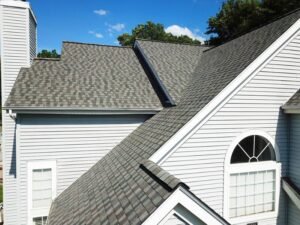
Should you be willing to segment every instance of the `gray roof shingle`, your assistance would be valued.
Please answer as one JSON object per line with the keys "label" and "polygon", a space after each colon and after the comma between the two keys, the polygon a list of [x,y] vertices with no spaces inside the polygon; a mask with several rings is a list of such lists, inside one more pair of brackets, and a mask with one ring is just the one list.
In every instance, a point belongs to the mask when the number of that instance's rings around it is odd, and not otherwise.
{"label": "gray roof shingle", "polygon": [[144,40],[137,40],[137,42],[142,49],[146,56],[148,60],[152,65],[155,70],[159,76],[160,79],[175,102],[178,103],[185,87],[186,87],[195,69],[204,50],[209,48],[205,46],[182,44],[169,43],[156,41]]}
{"label": "gray roof shingle", "polygon": [[300,107],[300,88],[288,101],[284,104],[282,108],[285,109],[299,109]]}
{"label": "gray roof shingle", "polygon": [[6,108],[48,108],[71,109],[134,109],[158,109],[162,107],[159,99],[156,94],[132,48],[106,46],[91,44],[85,44],[65,42],[63,47],[61,60],[35,60],[32,66],[29,68],[21,70],[12,90],[5,105]]}
{"label": "gray roof shingle", "polygon": [[197,113],[233,80],[255,59],[293,24],[300,16],[300,12],[298,11],[222,45],[207,51],[203,54],[191,80],[177,106],[164,109],[140,126],[88,171],[55,199],[51,210],[48,224],[52,225],[63,224],[67,225],[77,224],[101,224],[141,224],[171,193],[145,172],[140,166],[142,162],[153,154]]}

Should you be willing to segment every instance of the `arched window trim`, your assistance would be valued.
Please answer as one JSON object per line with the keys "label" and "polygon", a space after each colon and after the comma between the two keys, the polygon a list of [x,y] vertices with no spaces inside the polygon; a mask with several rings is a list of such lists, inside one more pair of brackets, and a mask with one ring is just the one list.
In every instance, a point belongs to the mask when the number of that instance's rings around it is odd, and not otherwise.
{"label": "arched window trim", "polygon": [[[242,223],[252,221],[257,221],[270,218],[275,218],[278,213],[279,204],[280,188],[281,167],[279,149],[274,139],[267,133],[263,131],[257,130],[250,130],[252,131],[245,132],[236,138],[232,143],[229,148],[225,158],[224,171],[224,206],[223,210],[224,218],[231,223]],[[236,173],[251,172],[269,170],[276,170],[276,184],[275,209],[274,211],[246,216],[234,218],[230,218],[229,213],[229,203],[230,181],[230,174]],[[272,145],[274,149],[275,153],[276,161],[268,161],[245,163],[239,163],[231,164],[231,157],[236,146],[245,138],[253,135],[261,136],[269,141]]]}
{"label": "arched window trim", "polygon": [[278,147],[273,137],[267,133],[263,131],[259,130],[252,130],[250,131],[244,132],[244,133],[240,135],[233,141],[228,150],[226,154],[225,163],[225,165],[230,165],[231,157],[236,146],[245,138],[252,135],[261,136],[268,140],[272,145],[274,149],[276,158],[276,162],[280,162],[280,156]]}

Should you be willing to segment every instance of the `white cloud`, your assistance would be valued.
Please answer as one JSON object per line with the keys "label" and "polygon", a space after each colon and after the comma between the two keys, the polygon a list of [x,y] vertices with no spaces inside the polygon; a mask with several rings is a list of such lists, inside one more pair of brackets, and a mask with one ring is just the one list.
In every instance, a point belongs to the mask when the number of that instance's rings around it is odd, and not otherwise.
{"label": "white cloud", "polygon": [[109,26],[109,30],[110,32],[114,30],[115,31],[120,32],[125,29],[125,24],[121,23],[116,23],[118,24],[110,25]]}
{"label": "white cloud", "polygon": [[199,28],[195,28],[194,31],[195,33],[199,33],[200,31],[200,29]]}
{"label": "white cloud", "polygon": [[97,38],[103,38],[103,35],[100,33],[98,33],[94,31],[89,31],[88,33],[93,35]]}
{"label": "white cloud", "polygon": [[94,10],[94,13],[99,14],[97,15],[103,16],[108,14],[108,11],[106,10],[100,9],[98,10]]}
{"label": "white cloud", "polygon": [[192,32],[189,28],[185,27],[182,27],[178,25],[172,25],[168,27],[164,30],[168,33],[170,33],[176,36],[180,36],[185,35],[193,39],[194,40],[198,40],[202,42],[204,42],[205,39],[197,34],[199,31],[200,30],[195,30],[195,32]]}

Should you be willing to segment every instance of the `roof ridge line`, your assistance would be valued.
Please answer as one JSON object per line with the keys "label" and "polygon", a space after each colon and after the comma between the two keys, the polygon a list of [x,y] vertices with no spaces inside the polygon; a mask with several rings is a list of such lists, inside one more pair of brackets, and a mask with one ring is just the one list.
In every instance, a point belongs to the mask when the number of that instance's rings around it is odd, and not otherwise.
{"label": "roof ridge line", "polygon": [[71,41],[61,41],[64,43],[62,44],[67,43],[73,44],[84,45],[91,45],[98,46],[107,47],[120,48],[133,49],[133,47],[131,46],[124,46],[110,45],[106,44],[92,43],[81,42]]}
{"label": "roof ridge line", "polygon": [[194,46],[199,47],[209,47],[209,45],[205,45],[204,43],[204,45],[200,44],[201,45],[197,44],[183,43],[175,43],[166,41],[156,40],[146,39],[140,38],[136,38],[135,41],[143,41],[152,42],[163,43],[167,44],[182,45]]}
{"label": "roof ridge line", "polygon": [[242,32],[236,35],[230,39],[218,45],[212,47],[203,51],[203,52],[207,52],[216,48],[224,45],[228,43],[246,35],[260,29],[261,28],[269,25],[292,14],[298,12],[296,11],[300,11],[300,8],[298,8],[296,9],[291,11],[280,16],[274,18],[253,28],[246,32]]}
{"label": "roof ridge line", "polygon": [[143,49],[140,45],[139,42],[135,42],[134,45],[133,51],[134,51],[140,63],[148,77],[149,80],[153,88],[161,102],[161,104],[165,107],[171,107],[176,105],[175,101],[174,101],[165,85],[164,84],[157,73],[152,64],[149,60],[145,53]]}
{"label": "roof ridge line", "polygon": [[60,56],[59,58],[49,58],[37,57],[32,60],[37,61],[44,61],[42,60],[47,61],[60,61],[61,60]]}
{"label": "roof ridge line", "polygon": [[171,192],[175,190],[178,186],[182,186],[188,190],[190,189],[188,185],[187,185],[179,179],[177,178],[173,175],[168,172],[152,161],[148,159],[143,159],[145,160],[142,160],[139,167],[154,180],[158,183],[169,192]]}

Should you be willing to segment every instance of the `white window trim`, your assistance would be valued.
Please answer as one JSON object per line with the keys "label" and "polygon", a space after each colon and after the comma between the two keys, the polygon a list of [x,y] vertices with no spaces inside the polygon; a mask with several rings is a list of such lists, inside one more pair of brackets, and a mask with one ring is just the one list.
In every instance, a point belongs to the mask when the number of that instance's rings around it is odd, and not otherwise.
{"label": "white window trim", "polygon": [[38,211],[37,209],[33,215],[32,210],[32,170],[37,169],[51,169],[52,173],[52,201],[56,196],[56,161],[30,161],[32,162],[28,162],[28,172],[27,170],[28,178],[28,188],[27,192],[28,200],[27,198],[28,206],[28,225],[32,224],[32,222],[33,218],[37,217],[41,217],[48,216],[48,213],[49,209],[42,209]]}
{"label": "white window trim", "polygon": [[[267,133],[263,131],[259,130],[252,130],[245,132],[236,138],[232,143],[226,155],[224,167],[224,214],[224,218],[228,221],[233,224],[238,223],[246,223],[257,222],[265,219],[276,218],[278,215],[279,208],[280,188],[281,168],[279,149],[273,137]],[[275,170],[276,175],[275,194],[275,210],[271,212],[267,212],[234,218],[229,218],[229,203],[230,181],[230,174],[236,173],[240,173],[260,171],[265,171],[267,170]],[[230,163],[233,152],[238,143],[245,138],[252,135],[262,136],[267,139],[272,145],[274,149],[276,157],[276,161],[266,161],[260,162],[242,163],[232,164]]]}

